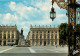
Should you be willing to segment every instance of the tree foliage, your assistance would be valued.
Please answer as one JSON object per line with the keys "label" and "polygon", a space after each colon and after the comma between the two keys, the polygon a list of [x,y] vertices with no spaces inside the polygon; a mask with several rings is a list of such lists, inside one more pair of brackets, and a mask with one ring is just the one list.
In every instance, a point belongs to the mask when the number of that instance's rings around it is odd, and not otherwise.
{"label": "tree foliage", "polygon": [[67,41],[68,29],[68,24],[66,23],[61,23],[59,28],[60,38],[60,43],[68,42]]}
{"label": "tree foliage", "polygon": [[[66,23],[61,23],[59,27],[60,40],[60,44],[67,44],[68,42],[68,37],[72,36],[73,34],[74,36],[74,30],[72,26],[71,27],[71,23],[70,25]],[[76,28],[77,36],[80,36],[80,24],[78,24],[74,27]],[[70,33],[69,34],[69,32],[70,32]]]}
{"label": "tree foliage", "polygon": [[77,24],[76,27],[77,36],[80,36],[80,24]]}

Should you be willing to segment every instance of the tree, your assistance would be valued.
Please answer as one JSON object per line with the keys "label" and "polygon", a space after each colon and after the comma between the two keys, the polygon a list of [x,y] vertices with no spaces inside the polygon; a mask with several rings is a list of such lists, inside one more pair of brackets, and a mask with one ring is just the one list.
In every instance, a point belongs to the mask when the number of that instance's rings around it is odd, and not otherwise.
{"label": "tree", "polygon": [[[63,23],[61,23],[59,27],[60,37],[60,44],[68,44],[68,36],[70,40],[71,39],[70,41],[72,41],[72,38],[74,34],[74,30],[71,24]],[[78,37],[80,37],[80,24],[77,24],[75,28],[76,28],[76,32]]]}
{"label": "tree", "polygon": [[68,37],[68,24],[66,23],[61,23],[59,28],[60,36],[60,44],[67,44],[68,40],[67,35]]}

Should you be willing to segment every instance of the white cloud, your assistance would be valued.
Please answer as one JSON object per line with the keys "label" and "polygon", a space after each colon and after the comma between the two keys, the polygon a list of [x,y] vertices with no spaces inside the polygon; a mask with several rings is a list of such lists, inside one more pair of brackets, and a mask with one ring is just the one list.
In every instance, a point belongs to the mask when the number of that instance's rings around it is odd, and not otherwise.
{"label": "white cloud", "polygon": [[15,4],[15,2],[11,2],[9,6],[11,10],[16,12],[17,13],[22,17],[26,19],[29,19],[30,14],[31,16],[35,16],[35,13],[33,12],[38,12],[37,8],[35,8],[28,6],[30,7],[23,5],[25,4],[21,3]]}
{"label": "white cloud", "polygon": [[[51,1],[49,0],[44,1],[46,2],[38,1],[39,0],[31,2],[31,5],[33,6],[24,5],[24,4],[20,2],[18,3],[14,2],[10,2],[9,7],[10,8],[12,12],[15,12],[13,14],[9,13],[4,14],[0,14],[0,18],[2,18],[1,22],[2,21],[1,23],[4,24],[14,24],[12,25],[17,24],[19,31],[22,27],[24,30],[24,34],[26,37],[29,30],[30,26],[30,24],[35,25],[45,25],[52,24],[50,25],[55,24],[59,24],[63,22],[67,22],[67,19],[63,19],[61,18],[66,18],[66,14],[60,14],[59,12],[61,11],[59,7],[58,7],[56,3],[54,3],[54,7],[57,13],[56,12],[57,16],[56,14],[56,19],[53,21],[51,21],[50,16],[51,5]],[[26,3],[28,3],[27,1]]]}
{"label": "white cloud", "polygon": [[10,5],[9,5],[12,10],[15,9],[16,3],[15,2],[11,2]]}
{"label": "white cloud", "polygon": [[57,17],[61,18],[62,17],[66,17],[66,14],[57,14]]}

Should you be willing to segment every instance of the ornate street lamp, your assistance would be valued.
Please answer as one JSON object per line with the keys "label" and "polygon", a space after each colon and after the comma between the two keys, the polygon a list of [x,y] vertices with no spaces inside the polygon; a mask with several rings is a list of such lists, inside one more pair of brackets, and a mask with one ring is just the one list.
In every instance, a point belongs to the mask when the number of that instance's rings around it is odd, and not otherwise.
{"label": "ornate street lamp", "polygon": [[55,19],[56,15],[56,13],[53,7],[54,0],[52,0],[52,7],[50,13],[50,17],[52,20],[53,21]]}
{"label": "ornate street lamp", "polygon": [[[68,51],[69,52],[68,55],[70,55],[70,53],[71,51],[70,50],[72,49],[70,48],[73,45],[75,47],[76,46],[76,27],[75,26],[76,26],[76,17],[77,15],[76,15],[76,10],[77,8],[80,8],[80,1],[79,0],[52,0],[52,6],[55,1],[59,7],[67,10],[67,16],[68,16],[68,25],[72,26],[74,28],[70,29],[71,31],[69,31],[69,37],[68,37],[68,42],[69,44],[68,44]],[[70,42],[70,38],[73,35],[73,38],[74,38],[74,44]],[[53,13],[51,12],[54,15],[50,16],[51,19],[54,19],[55,18],[55,13]],[[71,34],[71,32],[74,34]],[[74,31],[72,29],[74,29]],[[54,11],[54,10],[53,10]],[[50,15],[51,15],[51,14]],[[78,16],[79,17],[79,16]],[[70,28],[70,27],[69,27]],[[74,49],[75,49],[75,48]]]}
{"label": "ornate street lamp", "polygon": [[56,16],[56,11],[55,13],[53,6],[51,9],[50,15],[50,19],[51,17],[52,21],[54,20]]}

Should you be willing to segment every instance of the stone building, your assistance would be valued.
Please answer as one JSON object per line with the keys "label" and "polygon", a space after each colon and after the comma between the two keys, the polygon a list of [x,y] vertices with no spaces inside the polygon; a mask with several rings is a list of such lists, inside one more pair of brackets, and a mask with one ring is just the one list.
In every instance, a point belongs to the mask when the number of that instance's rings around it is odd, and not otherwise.
{"label": "stone building", "polygon": [[18,44],[18,37],[19,31],[17,30],[17,26],[16,25],[14,26],[9,26],[5,25],[7,26],[3,25],[0,25],[0,45],[3,45],[1,46],[9,44],[7,43],[9,42],[15,42],[13,43]]}
{"label": "stone building", "polygon": [[29,41],[30,46],[45,46],[49,45],[52,46],[57,45],[58,47],[59,43],[59,27],[54,27],[56,26],[52,27],[51,25],[49,26],[32,26],[31,25],[30,30],[26,39],[28,41]]}

